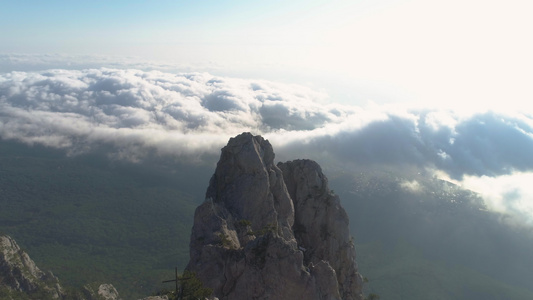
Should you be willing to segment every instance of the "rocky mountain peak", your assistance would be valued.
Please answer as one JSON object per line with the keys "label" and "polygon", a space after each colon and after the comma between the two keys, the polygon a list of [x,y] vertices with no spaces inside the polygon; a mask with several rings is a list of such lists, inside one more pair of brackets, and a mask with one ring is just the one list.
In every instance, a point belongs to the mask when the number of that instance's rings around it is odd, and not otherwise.
{"label": "rocky mountain peak", "polygon": [[317,163],[309,160],[301,160],[275,165],[273,148],[267,140],[249,133],[244,133],[232,139],[222,150],[221,156],[206,193],[206,201],[196,209],[190,244],[190,261],[186,269],[195,273],[204,284],[213,290],[215,296],[221,299],[362,299],[361,280],[355,260],[355,250],[348,231],[348,218],[337,197],[329,189],[326,178]]}

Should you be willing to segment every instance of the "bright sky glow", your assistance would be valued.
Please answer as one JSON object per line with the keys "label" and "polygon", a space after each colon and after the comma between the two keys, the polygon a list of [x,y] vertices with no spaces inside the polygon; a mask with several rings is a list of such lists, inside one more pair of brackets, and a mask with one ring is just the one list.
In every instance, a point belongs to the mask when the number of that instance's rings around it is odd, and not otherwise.
{"label": "bright sky glow", "polygon": [[533,93],[529,86],[533,79],[533,40],[529,38],[533,27],[533,2],[520,0],[500,1],[468,0],[464,1],[402,0],[372,1],[178,1],[23,1],[3,1],[0,16],[0,53],[62,53],[66,54],[131,55],[154,60],[193,64],[212,63],[221,74],[303,83],[328,92],[334,101],[356,104],[409,101],[410,105],[449,107],[465,109],[513,109],[533,111],[531,105]]}

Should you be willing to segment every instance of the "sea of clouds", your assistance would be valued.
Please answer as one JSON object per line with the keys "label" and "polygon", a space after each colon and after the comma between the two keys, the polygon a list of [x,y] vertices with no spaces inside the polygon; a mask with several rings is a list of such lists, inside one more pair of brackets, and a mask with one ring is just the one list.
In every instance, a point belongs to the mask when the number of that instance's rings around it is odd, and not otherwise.
{"label": "sea of clouds", "polygon": [[[403,107],[399,105],[371,105],[364,107],[336,104],[324,93],[303,86],[277,83],[269,81],[223,77],[204,73],[173,73],[132,69],[99,68],[77,70],[57,69],[35,72],[23,71],[0,73],[0,138],[64,149],[70,154],[85,153],[103,145],[113,148],[113,157],[139,161],[148,153],[190,161],[201,161],[203,155],[217,154],[231,137],[245,131],[262,135],[269,139],[277,151],[288,157],[300,157],[302,153],[325,155],[338,161],[370,166],[374,164],[397,166],[411,165],[437,171],[482,193],[492,207],[501,211],[524,212],[533,216],[533,192],[525,182],[533,168],[533,117],[527,113],[486,111],[463,113],[457,111]],[[510,196],[513,204],[508,209],[506,200]],[[492,187],[491,193],[484,189]]]}

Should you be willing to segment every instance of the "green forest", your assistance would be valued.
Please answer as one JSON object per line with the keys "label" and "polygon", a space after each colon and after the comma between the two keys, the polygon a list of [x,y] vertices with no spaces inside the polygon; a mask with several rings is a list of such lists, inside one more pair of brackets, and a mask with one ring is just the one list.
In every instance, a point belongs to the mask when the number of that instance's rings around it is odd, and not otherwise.
{"label": "green forest", "polygon": [[188,170],[182,170],[176,175],[142,164],[112,163],[104,157],[92,156],[80,156],[69,158],[59,151],[38,147],[28,147],[14,143],[1,142],[0,150],[0,231],[11,236],[26,250],[41,269],[50,270],[66,285],[80,287],[88,283],[113,283],[125,299],[149,295],[164,287],[160,282],[172,275],[175,267],[183,269],[188,260],[188,244],[194,209],[203,200],[201,196],[207,185],[209,177],[203,182],[198,184],[200,192],[193,194],[189,192],[196,184],[180,181],[180,176],[187,177]]}
{"label": "green forest", "polygon": [[[161,282],[174,278],[174,269],[183,270],[188,260],[189,239],[195,207],[202,202],[216,164],[186,164],[154,157],[141,162],[118,161],[101,154],[70,156],[62,151],[4,141],[0,141],[0,233],[11,235],[41,269],[53,272],[69,289],[78,289],[87,284],[112,283],[124,299],[136,299],[174,288],[171,284]],[[528,231],[507,227],[498,221],[499,216],[488,213],[477,196],[448,183],[419,176],[415,178],[426,188],[424,193],[411,193],[401,188],[402,177],[385,171],[367,170],[352,173],[338,172],[326,166],[325,171],[330,180],[330,186],[339,196],[350,217],[351,232],[355,239],[359,269],[366,279],[365,293],[389,300],[464,299],[533,299],[533,291],[529,281],[533,267],[533,239]]]}

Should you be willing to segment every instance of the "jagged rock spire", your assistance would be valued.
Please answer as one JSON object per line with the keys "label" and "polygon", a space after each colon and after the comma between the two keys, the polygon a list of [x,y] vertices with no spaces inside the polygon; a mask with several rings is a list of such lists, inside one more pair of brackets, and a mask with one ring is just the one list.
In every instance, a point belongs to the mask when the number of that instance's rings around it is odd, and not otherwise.
{"label": "jagged rock spire", "polygon": [[275,165],[273,148],[268,141],[247,132],[229,140],[228,145],[222,149],[221,157],[206,193],[206,201],[196,209],[190,244],[190,261],[186,269],[195,273],[206,286],[213,289],[215,296],[221,299],[361,299],[361,277],[357,272],[354,247],[348,234],[348,219],[337,198],[328,190],[327,181],[317,163],[307,160]]}

